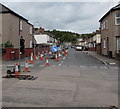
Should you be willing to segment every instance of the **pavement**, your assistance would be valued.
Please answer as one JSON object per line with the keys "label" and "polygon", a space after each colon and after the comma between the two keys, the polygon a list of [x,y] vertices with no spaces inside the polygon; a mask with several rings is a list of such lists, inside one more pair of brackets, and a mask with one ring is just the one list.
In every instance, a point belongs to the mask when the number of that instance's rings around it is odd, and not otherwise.
{"label": "pavement", "polygon": [[97,59],[106,65],[114,66],[118,66],[118,60],[114,59],[115,58],[111,58],[101,55],[98,54],[94,51],[82,51],[87,54],[88,54],[93,57]]}

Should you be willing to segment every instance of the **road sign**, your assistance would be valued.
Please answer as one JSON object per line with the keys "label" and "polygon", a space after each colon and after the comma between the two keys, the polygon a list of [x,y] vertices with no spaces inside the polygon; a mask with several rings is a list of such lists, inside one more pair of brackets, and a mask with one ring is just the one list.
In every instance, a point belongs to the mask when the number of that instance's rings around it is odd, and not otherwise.
{"label": "road sign", "polygon": [[51,52],[57,52],[58,51],[58,47],[54,46],[53,46],[51,50],[53,51]]}

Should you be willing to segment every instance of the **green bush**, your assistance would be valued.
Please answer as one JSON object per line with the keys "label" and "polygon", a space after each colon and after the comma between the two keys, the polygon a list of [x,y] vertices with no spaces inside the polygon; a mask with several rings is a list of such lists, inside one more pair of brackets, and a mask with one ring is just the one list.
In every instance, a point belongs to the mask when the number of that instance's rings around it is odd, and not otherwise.
{"label": "green bush", "polygon": [[6,53],[6,48],[13,48],[14,47],[10,41],[6,41],[8,42],[2,44],[1,47],[2,45],[2,53]]}

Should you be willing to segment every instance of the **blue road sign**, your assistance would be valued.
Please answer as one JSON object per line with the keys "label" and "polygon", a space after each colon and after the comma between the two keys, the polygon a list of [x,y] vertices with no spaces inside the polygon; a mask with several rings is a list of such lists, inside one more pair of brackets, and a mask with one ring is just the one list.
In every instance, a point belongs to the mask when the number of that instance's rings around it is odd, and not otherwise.
{"label": "blue road sign", "polygon": [[57,52],[58,51],[58,47],[54,46],[53,46],[51,50],[53,51],[51,52]]}

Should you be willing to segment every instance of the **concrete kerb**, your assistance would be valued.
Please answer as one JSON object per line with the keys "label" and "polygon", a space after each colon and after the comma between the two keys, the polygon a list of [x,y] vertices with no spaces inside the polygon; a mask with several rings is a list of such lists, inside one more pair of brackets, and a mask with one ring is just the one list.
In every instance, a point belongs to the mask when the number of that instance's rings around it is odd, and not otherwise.
{"label": "concrete kerb", "polygon": [[98,60],[107,66],[110,64],[100,59],[99,58],[92,55],[88,52],[83,52],[86,53],[94,58]]}
{"label": "concrete kerb", "polygon": [[98,60],[107,66],[110,64],[106,62],[90,54],[89,55]]}

